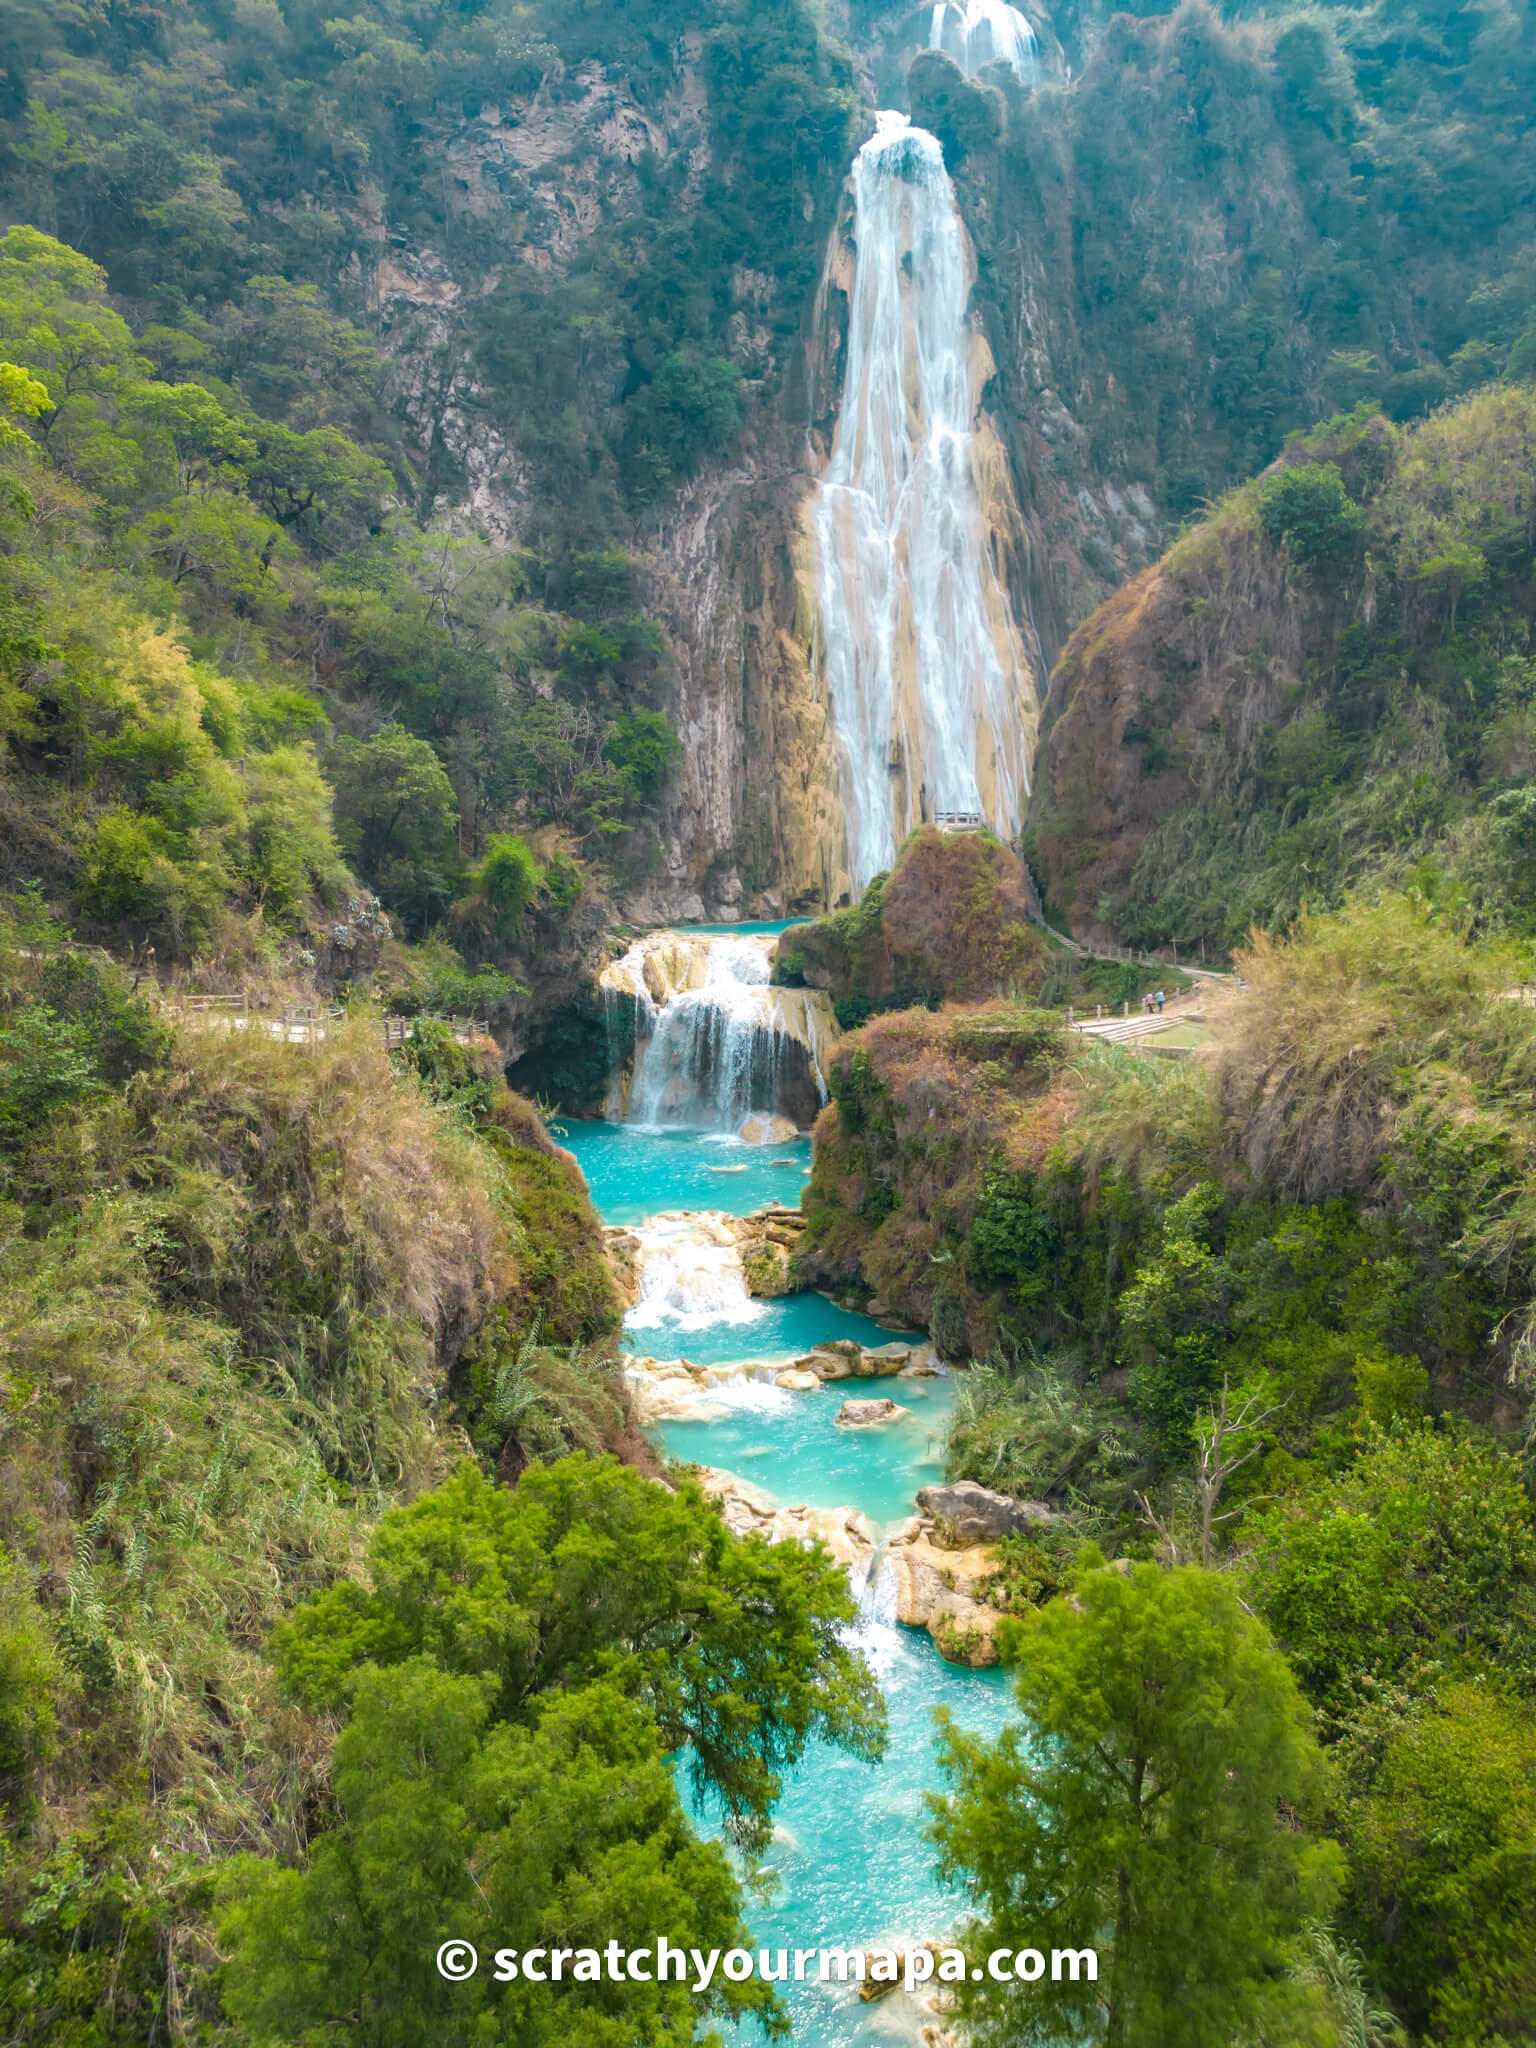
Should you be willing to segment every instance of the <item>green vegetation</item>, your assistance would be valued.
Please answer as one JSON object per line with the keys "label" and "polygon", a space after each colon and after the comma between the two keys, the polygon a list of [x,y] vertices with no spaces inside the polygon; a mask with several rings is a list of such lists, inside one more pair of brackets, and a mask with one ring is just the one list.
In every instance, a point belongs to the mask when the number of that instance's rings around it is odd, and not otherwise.
{"label": "green vegetation", "polygon": [[515,1491],[494,1487],[469,1466],[425,1499],[384,1519],[373,1538],[369,1590],[349,1581],[303,1606],[276,1635],[278,1674],[299,1698],[346,1714],[336,1758],[337,1824],[318,1840],[303,1872],[248,1860],[228,1872],[221,1930],[232,1951],[226,1998],[257,2044],[321,2040],[341,2024],[357,2039],[409,2048],[449,2020],[495,2042],[692,2041],[698,2017],[774,2011],[770,1986],[720,1982],[704,1996],[674,1984],[499,1988],[485,1975],[464,1996],[419,1966],[448,1937],[522,1949],[554,1935],[573,1947],[648,1946],[663,1928],[674,1943],[726,1948],[744,1941],[738,1889],[722,1848],[700,1842],[687,1824],[665,1754],[684,1748],[696,1784],[717,1799],[741,1841],[764,1845],[781,1778],[813,1734],[871,1756],[883,1746],[883,1712],[868,1672],[840,1635],[856,1609],[845,1579],[822,1553],[734,1538],[691,1484],[674,1494],[623,1468],[573,1457],[527,1475]]}
{"label": "green vegetation", "polygon": [[[428,1027],[392,1064],[375,1020],[362,1016],[303,1049],[211,1019],[179,1022],[103,956],[69,946],[31,898],[0,920],[0,1351],[5,1356],[0,1515],[0,1792],[6,1816],[0,2006],[16,2040],[91,2046],[152,2038],[173,1975],[186,2013],[211,2026],[218,2001],[208,1917],[219,1862],[256,1841],[284,1852],[319,1796],[327,1752],[320,1722],[283,1704],[263,1646],[291,1606],[355,1569],[357,1544],[383,1508],[435,1484],[462,1453],[461,1427],[486,1432],[468,1364],[532,1337],[538,1429],[510,1415],[486,1455],[557,1456],[576,1441],[613,1446],[629,1424],[620,1382],[605,1358],[618,1317],[597,1226],[579,1179],[483,1055]],[[571,1396],[540,1340],[589,1348],[581,1399]]]}
{"label": "green vegetation", "polygon": [[[974,1945],[1083,1945],[1069,1913],[1148,1942],[1147,1977],[1114,1963],[1097,1990],[1037,1986],[977,2009],[983,2037],[1055,2039],[1078,2023],[1087,2037],[1227,2042],[1242,2000],[1202,2018],[1192,1980],[1159,1982],[1156,1969],[1204,1937],[1239,1947],[1243,1913],[1262,1914],[1262,1884],[1224,1903],[1219,1823],[1201,1824],[1195,1870],[1148,1888],[1174,1915],[1101,1895],[1126,1839],[1153,1849],[1195,1776],[1166,1758],[1146,1772],[1160,1815],[1149,1831],[1122,1826],[1113,1804],[1130,1780],[1102,1718],[1119,1711],[1107,1674],[1138,1640],[1132,1608],[1146,1598],[1148,1642],[1175,1661],[1201,1639],[1161,1612],[1181,1585],[1241,1626],[1326,1743],[1331,1769],[1313,1818],[1340,1849],[1336,1936],[1302,1925],[1311,1908],[1294,1889],[1256,1950],[1244,2041],[1403,2040],[1460,2048],[1524,2038],[1536,2010],[1527,1958],[1532,1765],[1524,1730],[1536,1689],[1536,1521],[1529,1476],[1530,1329],[1536,1286],[1528,1225],[1528,1126],[1536,1012],[1518,997],[1525,952],[1505,938],[1469,938],[1457,905],[1386,892],[1251,946],[1201,1062],[1167,1063],[1068,1038],[1043,1013],[1005,1005],[878,1018],[840,1049],[809,1192],[800,1272],[920,1318],[952,1355],[985,1357],[964,1375],[948,1445],[948,1472],[1058,1509],[1048,1542],[1004,1546],[993,1596],[1033,1632],[1014,1644],[1028,1725],[1054,1739],[950,1744],[957,1790],[939,1818],[939,1841],[983,1912]],[[1139,1675],[1153,1703],[1126,1720],[1145,1739],[1166,1700],[1181,1731],[1191,1704],[1239,1694],[1172,1671]],[[1064,1603],[1061,1554],[1076,1531],[1116,1553],[1127,1578],[1095,1569]],[[1217,1749],[1224,1787],[1249,1786],[1248,1713]],[[1092,1667],[1093,1685],[1057,1671],[1068,1645]],[[1250,1841],[1240,1857],[1250,1879],[1267,1865]],[[1042,1919],[1042,1899],[1067,1901],[1066,1918]]]}
{"label": "green vegetation", "polygon": [[978,1962],[995,1949],[1098,1950],[1098,1977],[968,1988],[963,2008],[979,2043],[1052,2044],[1075,2037],[1117,2048],[1152,2040],[1181,2048],[1228,2048],[1237,2030],[1261,2024],[1287,2039],[1315,1996],[1294,1980],[1308,1918],[1328,1912],[1338,1887],[1339,1851],[1303,1832],[1302,1817],[1320,1806],[1322,1767],[1305,1704],[1284,1661],[1223,1580],[1192,1567],[1171,1571],[1144,1564],[1122,1579],[1089,1550],[1072,1595],[1006,1626],[1022,1719],[991,1744],[948,1730],[944,1762],[955,1791],[936,1803],[934,1831],[946,1870],[965,1876],[984,1915],[967,1930],[966,1946]]}
{"label": "green vegetation", "polygon": [[[1536,543],[1529,482],[1536,385],[1496,384],[1405,429],[1365,406],[1291,441],[1280,468],[1236,493],[1174,546],[1141,603],[1117,602],[1083,628],[1066,655],[1068,709],[1030,837],[1042,885],[1063,913],[1114,927],[1128,944],[1232,951],[1253,928],[1286,929],[1306,907],[1332,907],[1351,886],[1412,883],[1453,908],[1468,930],[1536,934],[1536,906],[1529,891],[1528,786],[1533,760],[1532,590]],[[1110,686],[1129,711],[1114,766],[1102,762],[1101,692]]]}
{"label": "green vegetation", "polygon": [[[1529,377],[1536,323],[1536,244],[1528,202],[1534,149],[1524,111],[1536,94],[1536,65],[1519,0],[1493,0],[1470,11],[1447,0],[1226,0],[1212,5],[1070,0],[1044,17],[1045,82],[1023,91],[997,69],[969,84],[947,58],[925,51],[908,73],[914,113],[943,139],[980,257],[979,290],[1015,454],[1071,553],[1052,564],[1048,611],[1065,632],[1145,558],[1146,538],[1101,489],[1142,492],[1172,521],[1188,518],[1275,459],[1289,436],[1364,401],[1404,423],[1504,376]],[[1055,37],[1072,84],[1056,86]],[[1076,500],[1085,488],[1099,507],[1089,519]]]}

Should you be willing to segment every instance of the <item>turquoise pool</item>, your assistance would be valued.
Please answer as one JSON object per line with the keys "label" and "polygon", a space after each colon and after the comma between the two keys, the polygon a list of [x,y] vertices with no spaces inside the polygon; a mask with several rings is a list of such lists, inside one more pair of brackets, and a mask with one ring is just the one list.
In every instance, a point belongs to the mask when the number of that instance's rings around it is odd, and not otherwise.
{"label": "turquoise pool", "polygon": [[714,1210],[737,1216],[748,1215],[772,1200],[796,1207],[810,1168],[810,1143],[804,1138],[770,1146],[748,1146],[734,1136],[684,1129],[569,1120],[561,1122],[554,1135],[580,1164],[599,1212],[610,1224],[635,1224],[663,1212]]}

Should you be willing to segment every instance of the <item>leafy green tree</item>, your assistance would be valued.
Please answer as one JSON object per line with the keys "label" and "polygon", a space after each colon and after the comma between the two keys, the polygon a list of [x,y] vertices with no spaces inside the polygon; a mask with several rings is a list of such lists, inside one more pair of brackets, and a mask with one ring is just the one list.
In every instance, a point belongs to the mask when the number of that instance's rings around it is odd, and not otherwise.
{"label": "leafy green tree", "polygon": [[1257,493],[1257,509],[1266,536],[1277,545],[1284,545],[1298,566],[1309,573],[1343,572],[1353,564],[1364,532],[1365,515],[1349,494],[1337,464],[1311,462],[1287,466],[1265,480]]}
{"label": "leafy green tree", "polygon": [[338,840],[346,857],[387,903],[423,923],[435,903],[445,902],[457,849],[458,802],[451,781],[431,746],[392,721],[367,740],[343,735],[335,743],[328,763],[335,797]]}
{"label": "leafy green tree", "polygon": [[[689,2048],[700,2020],[769,2010],[769,1986],[718,1981],[703,1999],[681,1984],[602,1983],[569,1952],[653,1947],[660,1931],[676,1946],[725,1949],[746,1942],[736,1885],[723,1850],[693,1837],[656,1738],[619,1690],[598,1681],[550,1696],[538,1716],[514,1726],[494,1721],[491,1683],[447,1672],[422,1655],[388,1669],[366,1666],[356,1678],[352,1718],[336,1746],[336,1825],[316,1841],[303,1872],[248,1861],[230,1870],[221,1933],[229,1949],[225,2002],[258,2048],[304,2048],[341,2037],[361,2048],[420,2048],[424,2042],[529,2048]],[[495,1983],[490,1960],[496,1948],[567,1950],[562,1983]],[[482,1966],[470,1984],[445,1983],[433,1963],[440,1942],[473,1941]]]}
{"label": "leafy green tree", "polygon": [[522,1721],[533,1697],[601,1680],[619,1687],[654,1727],[663,1750],[686,1749],[688,1772],[722,1805],[732,1830],[751,1844],[762,1844],[783,1776],[814,1733],[869,1756],[883,1748],[883,1712],[869,1672],[841,1635],[854,1610],[846,1579],[823,1553],[735,1539],[692,1484],[671,1493],[621,1466],[575,1457],[526,1474],[515,1491],[493,1487],[470,1465],[422,1500],[385,1518],[371,1547],[371,1591],[349,1582],[315,1600],[277,1634],[278,1663],[293,1689],[324,1705],[345,1704],[365,1663],[391,1666],[423,1654],[448,1671],[485,1681],[493,1719]]}
{"label": "leafy green tree", "polygon": [[1077,2042],[1097,2048],[1226,2048],[1256,2022],[1284,2014],[1309,1917],[1327,1911],[1340,1880],[1337,1848],[1308,1836],[1299,1821],[1319,1787],[1319,1757],[1306,1706],[1283,1660],[1226,1581],[1192,1566],[1168,1572],[1144,1563],[1122,1575],[1088,1552],[1072,1595],[1005,1627],[1004,1646],[1020,1667],[1014,1690],[1023,1717],[993,1742],[946,1728],[943,1761],[954,1790],[932,1804],[943,1873],[964,1879],[980,1911],[964,1942],[977,1959],[997,1949],[1098,1950],[1097,1977],[967,1986],[962,1996],[967,2022],[984,2048]]}
{"label": "leafy green tree", "polygon": [[682,759],[683,745],[665,715],[642,708],[627,713],[614,722],[605,739],[606,758],[624,777],[636,800],[645,807],[655,803]]}
{"label": "leafy green tree", "polygon": [[625,408],[627,427],[625,449],[626,469],[636,496],[643,500],[658,495],[672,479],[691,471],[708,451],[729,445],[740,425],[739,373],[728,359],[689,347],[669,353],[659,364],[654,377],[629,399]]}
{"label": "leafy green tree", "polygon": [[1536,1521],[1515,1460],[1488,1444],[1418,1421],[1370,1429],[1359,1459],[1343,1473],[1251,1516],[1245,1591],[1273,1628],[1307,1693],[1330,1718],[1347,1716],[1366,1691],[1444,1659],[1474,1656],[1528,1680],[1536,1676]]}
{"label": "leafy green tree", "polygon": [[1161,1242],[1154,1256],[1141,1266],[1118,1303],[1122,1327],[1122,1355],[1131,1366],[1130,1397],[1149,1422],[1168,1463],[1182,1462],[1192,1446],[1194,1418],[1219,1383],[1222,1358],[1228,1345],[1236,1280],[1226,1259],[1211,1250],[1210,1236],[1224,1199],[1218,1187],[1202,1182],[1169,1208],[1161,1221]]}
{"label": "leafy green tree", "polygon": [[526,840],[515,834],[494,835],[473,877],[472,907],[481,913],[499,937],[509,938],[517,931],[539,894],[540,874],[538,862]]}
{"label": "leafy green tree", "polygon": [[1536,1734],[1527,1709],[1478,1676],[1446,1685],[1421,1706],[1402,1715],[1378,1716],[1361,1731],[1361,1748],[1379,1746],[1367,1790],[1345,1802],[1344,1830],[1355,1877],[1355,1908],[1381,1978],[1418,2034],[1454,2048],[1481,2048],[1491,2040],[1526,2041],[1536,2032],[1536,1898],[1531,1881],[1536,1852]]}

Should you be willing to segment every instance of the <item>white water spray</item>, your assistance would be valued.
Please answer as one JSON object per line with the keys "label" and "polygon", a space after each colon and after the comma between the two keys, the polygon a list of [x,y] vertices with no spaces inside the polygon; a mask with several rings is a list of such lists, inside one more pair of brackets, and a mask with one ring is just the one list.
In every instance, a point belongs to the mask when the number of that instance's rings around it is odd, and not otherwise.
{"label": "white water spray", "polygon": [[935,0],[929,46],[946,51],[972,76],[987,62],[1005,62],[1022,81],[1033,76],[1036,53],[1036,34],[1025,16],[1003,0]]}
{"label": "white water spray", "polygon": [[891,862],[901,840],[915,825],[946,813],[980,813],[1005,838],[1019,830],[1028,789],[1029,752],[1039,712],[1034,679],[992,554],[979,484],[968,243],[939,142],[902,114],[886,111],[853,170],[855,253],[843,402],[833,453],[814,510],[821,659],[835,734],[851,882],[859,889]]}

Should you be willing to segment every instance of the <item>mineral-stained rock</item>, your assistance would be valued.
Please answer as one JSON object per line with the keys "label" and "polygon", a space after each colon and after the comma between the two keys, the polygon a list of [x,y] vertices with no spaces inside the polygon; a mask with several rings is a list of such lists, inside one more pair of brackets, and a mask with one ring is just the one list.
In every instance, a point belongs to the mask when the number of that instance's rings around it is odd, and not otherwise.
{"label": "mineral-stained rock", "polygon": [[960,1481],[951,1485],[921,1488],[917,1496],[918,1507],[942,1526],[945,1536],[957,1546],[993,1541],[1007,1534],[1032,1533],[1058,1520],[1054,1511],[1040,1503],[1015,1499],[970,1481]]}
{"label": "mineral-stained rock", "polygon": [[790,1368],[775,1374],[775,1385],[783,1389],[794,1392],[814,1391],[822,1384],[816,1374],[796,1368]]}
{"label": "mineral-stained rock", "polygon": [[726,1525],[739,1535],[758,1533],[773,1541],[794,1541],[807,1545],[819,1539],[839,1563],[856,1576],[866,1573],[874,1558],[875,1530],[866,1517],[852,1508],[814,1509],[804,1505],[780,1506],[772,1497],[729,1473],[706,1467],[699,1470],[698,1479],[706,1494],[720,1501]]}
{"label": "mineral-stained rock", "polygon": [[743,1242],[741,1260],[748,1293],[755,1298],[779,1298],[794,1291],[788,1250],[770,1239]]}
{"label": "mineral-stained rock", "polygon": [[775,1145],[793,1141],[798,1135],[797,1126],[787,1117],[755,1113],[744,1120],[738,1134],[743,1142],[750,1145]]}
{"label": "mineral-stained rock", "polygon": [[887,1398],[866,1400],[851,1399],[844,1402],[835,1418],[835,1424],[842,1427],[863,1428],[886,1423],[909,1415],[912,1411]]}
{"label": "mineral-stained rock", "polygon": [[981,1668],[998,1662],[995,1634],[1002,1615],[981,1596],[984,1582],[998,1570],[999,1558],[993,1545],[979,1544],[954,1550],[937,1543],[933,1523],[924,1521],[900,1530],[890,1541],[886,1558],[895,1578],[897,1618],[903,1625],[926,1629],[947,1660]]}
{"label": "mineral-stained rock", "polygon": [[813,1372],[824,1381],[896,1375],[912,1357],[912,1346],[894,1343],[872,1349],[864,1347],[850,1339],[838,1339],[819,1344],[809,1353],[796,1360],[797,1367]]}

